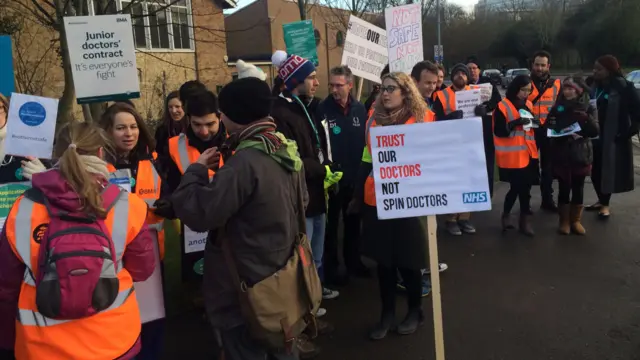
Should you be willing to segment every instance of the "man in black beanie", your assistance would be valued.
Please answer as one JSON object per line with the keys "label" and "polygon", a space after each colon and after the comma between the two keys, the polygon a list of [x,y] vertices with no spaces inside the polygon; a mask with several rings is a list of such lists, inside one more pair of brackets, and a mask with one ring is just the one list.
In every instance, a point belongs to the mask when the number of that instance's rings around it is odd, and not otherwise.
{"label": "man in black beanie", "polygon": [[[209,232],[205,250],[203,291],[209,320],[219,336],[225,360],[254,360],[270,358],[281,360],[293,360],[298,358],[296,354],[271,353],[260,344],[247,337],[247,324],[252,319],[245,319],[241,311],[238,293],[239,289],[229,268],[229,262],[221,247],[228,245],[240,277],[249,284],[254,284],[278,272],[288,260],[300,229],[297,222],[297,188],[306,193],[302,161],[298,155],[296,144],[277,132],[270,115],[272,97],[267,83],[255,78],[244,78],[227,84],[220,93],[221,118],[231,136],[225,145],[233,154],[226,158],[223,167],[218,168],[219,151],[215,148],[207,149],[194,164],[190,165],[173,197],[175,213],[189,227],[200,232]],[[208,174],[209,170],[217,171],[210,183]]]}

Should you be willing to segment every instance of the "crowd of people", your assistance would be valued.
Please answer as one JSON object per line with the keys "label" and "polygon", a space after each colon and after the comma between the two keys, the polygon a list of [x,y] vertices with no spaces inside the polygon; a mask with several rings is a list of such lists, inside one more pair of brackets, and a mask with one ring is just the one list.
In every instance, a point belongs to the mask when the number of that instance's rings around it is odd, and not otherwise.
{"label": "crowd of people", "polygon": [[[238,61],[238,79],[226,85],[217,96],[199,81],[189,81],[166,97],[163,121],[153,134],[132,103],[116,102],[109,106],[97,124],[69,122],[56,135],[52,162],[6,155],[0,142],[0,184],[30,182],[31,188],[15,200],[0,235],[0,348],[7,359],[161,359],[165,333],[164,309],[156,310],[163,288],[166,226],[176,226],[181,238],[181,276],[186,290],[194,300],[200,298],[226,360],[311,358],[320,353],[312,338],[331,332],[333,326],[320,318],[327,313],[319,301],[336,299],[351,277],[372,277],[371,270],[362,262],[362,256],[375,260],[381,312],[368,337],[383,340],[392,329],[403,336],[414,333],[423,321],[422,298],[430,293],[425,223],[420,217],[378,220],[369,134],[372,127],[459,120],[464,114],[456,106],[456,93],[492,81],[481,76],[480,63],[474,56],[450,69],[451,86],[444,85],[445,68],[426,60],[416,64],[410,75],[383,70],[380,81],[364,104],[353,96],[354,76],[346,65],[330,69],[328,98],[315,97],[319,82],[313,62],[278,50],[272,59],[279,72],[272,88],[265,81],[266,75],[257,67]],[[609,218],[611,195],[634,190],[631,138],[639,132],[640,99],[633,86],[625,80],[615,57],[608,55],[597,59],[592,77],[570,76],[561,81],[550,76],[551,54],[541,51],[533,55],[532,74],[514,77],[503,98],[495,86],[489,100],[474,108],[481,120],[489,186],[492,197],[495,166],[501,181],[509,183],[501,218],[504,233],[516,228],[509,214],[519,200],[519,232],[533,237],[531,187],[540,185],[543,210],[558,213],[558,233],[585,235],[582,223],[585,178],[590,176],[599,201],[585,208]],[[469,212],[444,216],[445,230],[455,237],[477,233]],[[396,291],[405,291],[408,309],[402,321],[396,322]],[[9,100],[0,95],[0,141],[5,138]],[[205,251],[191,251],[191,241],[198,233],[206,233]],[[306,284],[299,294],[278,286],[285,284]],[[549,132],[560,132],[573,126],[579,129],[566,136],[548,137]],[[291,305],[284,315],[273,310],[279,301]],[[556,202],[552,185],[555,178],[559,189]],[[343,254],[346,271],[342,270],[339,254]],[[447,264],[441,263],[438,271],[447,271]],[[306,271],[287,271],[300,265]]]}

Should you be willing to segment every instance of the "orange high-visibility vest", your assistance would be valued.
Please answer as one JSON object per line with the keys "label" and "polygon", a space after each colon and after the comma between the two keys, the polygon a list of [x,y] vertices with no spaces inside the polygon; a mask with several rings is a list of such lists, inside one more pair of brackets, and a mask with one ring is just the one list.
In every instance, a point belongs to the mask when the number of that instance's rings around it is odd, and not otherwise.
{"label": "orange high-visibility vest", "polygon": [[[456,97],[455,90],[453,90],[452,86],[448,86],[450,87],[435,92],[435,99],[438,99],[442,104],[445,115],[447,115],[452,112],[457,110]],[[479,87],[475,85],[468,85],[462,90],[466,90],[475,89]]]}
{"label": "orange high-visibility vest", "polygon": [[[526,131],[522,130],[522,126],[519,126],[510,133],[509,137],[498,137],[494,135],[496,161],[497,167],[508,169],[519,169],[527,167],[531,158],[538,159],[538,151],[535,140],[534,130],[530,129]],[[516,107],[506,98],[498,104],[497,110],[504,115],[507,122],[513,121],[521,117]],[[531,108],[531,102],[527,100],[526,106]],[[495,127],[495,112],[493,122],[493,127]]]}
{"label": "orange high-visibility vest", "polygon": [[140,315],[132,278],[130,274],[123,266],[122,259],[127,247],[140,232],[145,222],[147,205],[135,195],[123,191],[108,213],[105,222],[112,239],[118,264],[119,293],[114,303],[106,310],[85,318],[73,320],[59,320],[48,318],[39,313],[36,304],[35,279],[38,273],[39,243],[33,238],[42,225],[49,223],[49,215],[45,206],[21,196],[15,202],[7,218],[5,227],[7,239],[15,256],[26,265],[25,272],[19,295],[16,325],[15,355],[17,359],[75,360],[96,359],[116,359],[129,351],[139,338],[141,327]]}
{"label": "orange high-visibility vest", "polygon": [[[550,110],[553,106],[561,89],[561,82],[557,78],[554,82],[552,87],[547,88],[543,94],[535,104],[531,108],[533,115],[537,117],[543,125],[545,123]],[[532,89],[532,93],[529,95],[528,100],[531,101],[535,100],[539,94],[539,90],[533,84]]]}
{"label": "orange high-visibility vest", "polygon": [[[368,176],[365,182],[364,191],[364,203],[370,206],[376,206],[375,187],[373,172],[373,169]],[[375,120],[372,116],[368,119],[365,130],[366,145],[370,155],[371,153],[371,148],[370,129],[378,125]],[[423,122],[435,122],[435,114],[431,110],[427,109]],[[404,124],[412,124],[416,123],[416,119],[414,115]]]}
{"label": "orange high-visibility vest", "polygon": [[[138,162],[138,167],[135,179],[135,189],[134,194],[138,195],[148,206],[147,223],[150,229],[156,231],[160,259],[164,259],[165,247],[165,235],[163,227],[164,219],[154,213],[154,202],[160,198],[162,181],[158,172],[151,160],[142,160]],[[129,177],[132,175],[128,169],[117,170],[112,164],[107,164],[107,168],[113,177],[121,178],[122,177]],[[153,151],[152,155],[154,160],[157,159],[157,153]]]}
{"label": "orange high-visibility vest", "polygon": [[[170,138],[168,143],[169,145],[169,154],[172,159],[182,174],[185,172],[188,166],[196,162],[201,154],[196,148],[189,146],[186,134],[182,133],[180,135]],[[208,170],[209,178],[214,176],[215,172],[211,170]],[[220,156],[219,167],[223,167],[223,160]]]}

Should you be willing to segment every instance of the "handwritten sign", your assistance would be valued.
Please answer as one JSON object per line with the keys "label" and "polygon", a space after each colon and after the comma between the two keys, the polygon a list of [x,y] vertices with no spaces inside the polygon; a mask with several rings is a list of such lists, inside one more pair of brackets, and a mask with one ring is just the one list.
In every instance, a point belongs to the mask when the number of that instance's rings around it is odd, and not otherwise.
{"label": "handwritten sign", "polygon": [[380,83],[380,74],[388,62],[387,53],[387,39],[385,30],[382,29],[352,15],[349,20],[348,29],[344,46],[341,64],[349,66],[354,75],[375,82]]}
{"label": "handwritten sign", "polygon": [[419,62],[424,60],[423,44],[422,39],[422,11],[419,3],[385,9],[385,17],[387,33],[387,43],[390,72],[399,72],[410,73],[414,65]]}
{"label": "handwritten sign", "polygon": [[477,84],[476,86],[479,90],[480,88],[481,99],[481,103],[484,103],[490,100],[492,96],[493,89],[493,85],[489,83],[483,83],[481,84]]}
{"label": "handwritten sign", "polygon": [[482,103],[481,98],[481,89],[472,89],[470,90],[458,91],[455,93],[456,99],[456,109],[463,111],[463,118],[469,118],[475,116],[475,108]]}
{"label": "handwritten sign", "polygon": [[475,117],[470,119],[406,125],[373,127],[370,134],[378,218],[387,219],[491,210],[491,205],[484,149],[482,123],[481,118]]}

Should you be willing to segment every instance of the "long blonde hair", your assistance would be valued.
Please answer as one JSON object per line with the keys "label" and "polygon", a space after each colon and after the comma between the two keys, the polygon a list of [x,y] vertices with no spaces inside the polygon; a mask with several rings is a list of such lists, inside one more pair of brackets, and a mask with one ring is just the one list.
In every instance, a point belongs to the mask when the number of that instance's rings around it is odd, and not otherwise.
{"label": "long blonde hair", "polygon": [[102,194],[103,188],[102,184],[96,181],[95,174],[88,171],[84,162],[82,156],[93,156],[98,157],[100,150],[106,148],[109,143],[108,137],[102,129],[89,123],[71,122],[60,129],[56,137],[56,142],[54,150],[54,156],[59,160],[58,165],[60,173],[67,182],[76,192],[80,198],[83,212],[94,214],[101,217],[106,216],[106,212],[102,204]]}
{"label": "long blonde hair", "polygon": [[0,94],[0,102],[4,107],[6,116],[8,116],[9,108],[9,101],[1,92]]}
{"label": "long blonde hair", "polygon": [[[404,97],[404,101],[403,106],[416,118],[416,122],[420,123],[423,122],[425,114],[429,108],[416,86],[413,80],[407,74],[399,72],[394,72],[384,75],[381,79],[382,83],[386,79],[391,79],[397,83]],[[382,98],[383,92],[381,92],[376,102],[377,106],[378,107],[382,108]]]}

